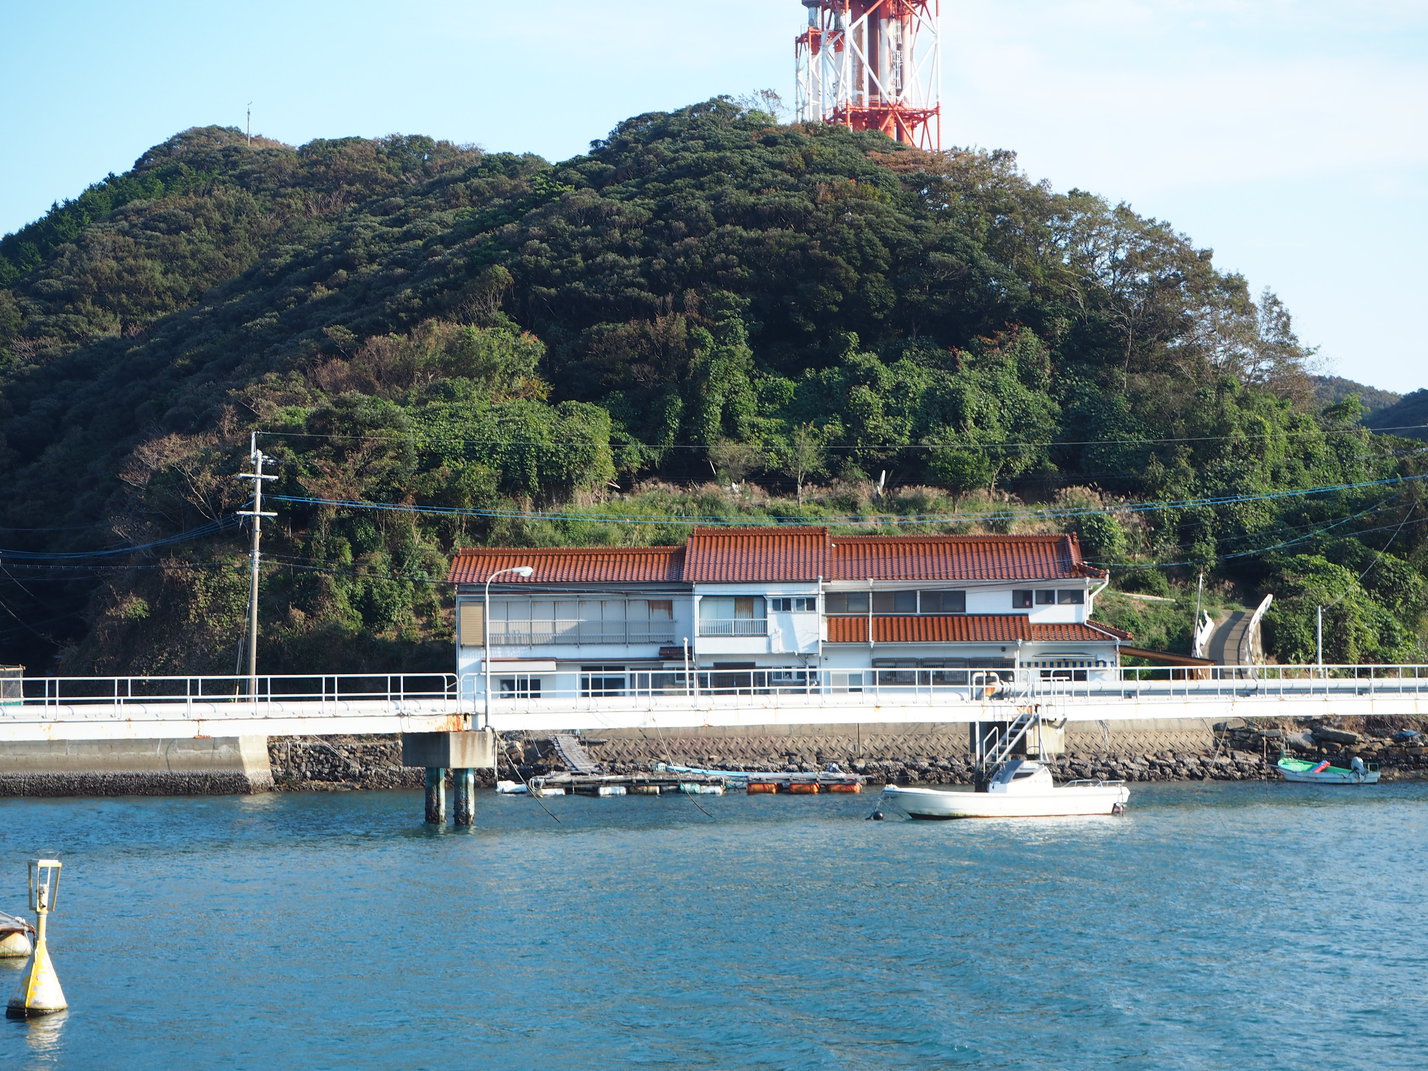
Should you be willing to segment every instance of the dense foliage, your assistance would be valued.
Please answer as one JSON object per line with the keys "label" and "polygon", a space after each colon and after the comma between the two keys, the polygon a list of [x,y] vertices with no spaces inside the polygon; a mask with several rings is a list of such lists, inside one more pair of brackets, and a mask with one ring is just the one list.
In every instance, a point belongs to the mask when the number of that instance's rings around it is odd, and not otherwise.
{"label": "dense foliage", "polygon": [[1287,311],[1165,224],[1082,191],[1059,193],[1025,178],[1008,152],[929,154],[833,127],[791,127],[722,99],[626,121],[585,155],[560,164],[407,137],[321,141],[294,149],[217,127],[184,132],[0,245],[0,659],[75,672],[233,671],[245,629],[247,537],[233,522],[252,488],[241,480],[253,435],[278,478],[265,489],[279,516],[264,531],[262,658],[265,670],[448,667],[450,597],[441,580],[454,544],[677,540],[698,519],[784,519],[942,529],[1072,527],[1123,588],[1163,595],[1204,573],[1230,595],[1277,594],[1270,626],[1281,658],[1304,658],[1304,623],[1331,606],[1329,660],[1418,659],[1427,595],[1415,456],[1364,430],[1352,395],[1319,409]]}

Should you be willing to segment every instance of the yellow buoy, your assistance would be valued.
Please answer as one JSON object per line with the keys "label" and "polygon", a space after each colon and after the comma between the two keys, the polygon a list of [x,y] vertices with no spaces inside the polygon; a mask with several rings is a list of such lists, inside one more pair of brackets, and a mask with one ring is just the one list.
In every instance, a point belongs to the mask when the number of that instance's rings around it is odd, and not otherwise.
{"label": "yellow buoy", "polygon": [[19,988],[7,1004],[7,1018],[29,1018],[66,1010],[67,1003],[49,955],[46,940],[47,917],[56,904],[61,863],[53,859],[38,859],[29,862],[30,909],[36,913],[36,936],[30,961],[22,972]]}

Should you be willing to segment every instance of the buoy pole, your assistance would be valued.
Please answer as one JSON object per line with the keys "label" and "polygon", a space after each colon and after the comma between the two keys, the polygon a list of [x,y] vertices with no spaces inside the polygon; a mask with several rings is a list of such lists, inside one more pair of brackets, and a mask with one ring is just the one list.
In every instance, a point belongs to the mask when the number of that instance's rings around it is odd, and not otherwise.
{"label": "buoy pole", "polygon": [[30,905],[36,916],[36,935],[34,951],[26,968],[22,973],[19,987],[7,1005],[6,1018],[19,1019],[41,1016],[66,1010],[67,1003],[48,952],[46,939],[48,914],[57,900],[58,877],[61,864],[58,860],[41,859],[30,861]]}

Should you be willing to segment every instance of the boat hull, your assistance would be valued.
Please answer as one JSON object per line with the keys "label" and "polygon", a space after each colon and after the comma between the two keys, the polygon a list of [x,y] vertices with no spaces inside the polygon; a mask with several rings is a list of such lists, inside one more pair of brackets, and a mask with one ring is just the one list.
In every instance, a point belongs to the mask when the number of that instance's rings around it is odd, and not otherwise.
{"label": "boat hull", "polygon": [[1346,768],[1311,763],[1305,760],[1290,759],[1280,761],[1277,765],[1283,779],[1290,782],[1341,785],[1375,784],[1379,781],[1380,773],[1376,767],[1358,771]]}
{"label": "boat hull", "polygon": [[1123,784],[1062,785],[1044,792],[997,793],[957,789],[941,789],[889,785],[883,792],[883,800],[911,818],[936,820],[970,818],[1047,817],[1110,815],[1122,811],[1129,797],[1129,789]]}
{"label": "boat hull", "polygon": [[21,917],[0,913],[0,958],[27,958],[33,950],[32,938],[33,928],[27,921]]}

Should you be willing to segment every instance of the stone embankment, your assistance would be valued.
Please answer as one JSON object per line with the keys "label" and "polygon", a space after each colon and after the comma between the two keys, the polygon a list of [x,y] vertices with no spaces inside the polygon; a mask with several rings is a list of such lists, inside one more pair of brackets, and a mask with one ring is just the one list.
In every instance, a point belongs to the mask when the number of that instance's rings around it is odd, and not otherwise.
{"label": "stone embankment", "polygon": [[[1346,766],[1353,754],[1380,765],[1384,780],[1428,778],[1428,719],[1402,718],[1337,719],[1332,725],[1320,722],[1190,724],[1179,722],[1068,725],[1062,755],[1044,757],[1057,779],[1108,778],[1139,782],[1276,779],[1275,762],[1282,749],[1322,757]],[[925,725],[896,727],[791,727],[762,733],[748,730],[616,731],[582,736],[583,747],[604,773],[623,774],[647,772],[660,762],[710,768],[812,773],[832,765],[864,776],[869,783],[969,784],[972,778],[971,750],[966,726]],[[400,740],[390,737],[322,737],[318,738],[273,738],[268,744],[274,787],[281,791],[422,788],[424,771],[401,766]],[[500,766],[493,779],[489,771],[478,771],[478,783],[489,786],[497,779],[526,779],[564,769],[548,737],[533,734],[507,736],[498,750]]]}
{"label": "stone embankment", "polygon": [[400,736],[324,736],[320,737],[273,737],[268,739],[268,755],[275,791],[339,791],[353,789],[421,788],[424,783],[424,770],[402,766]]}

